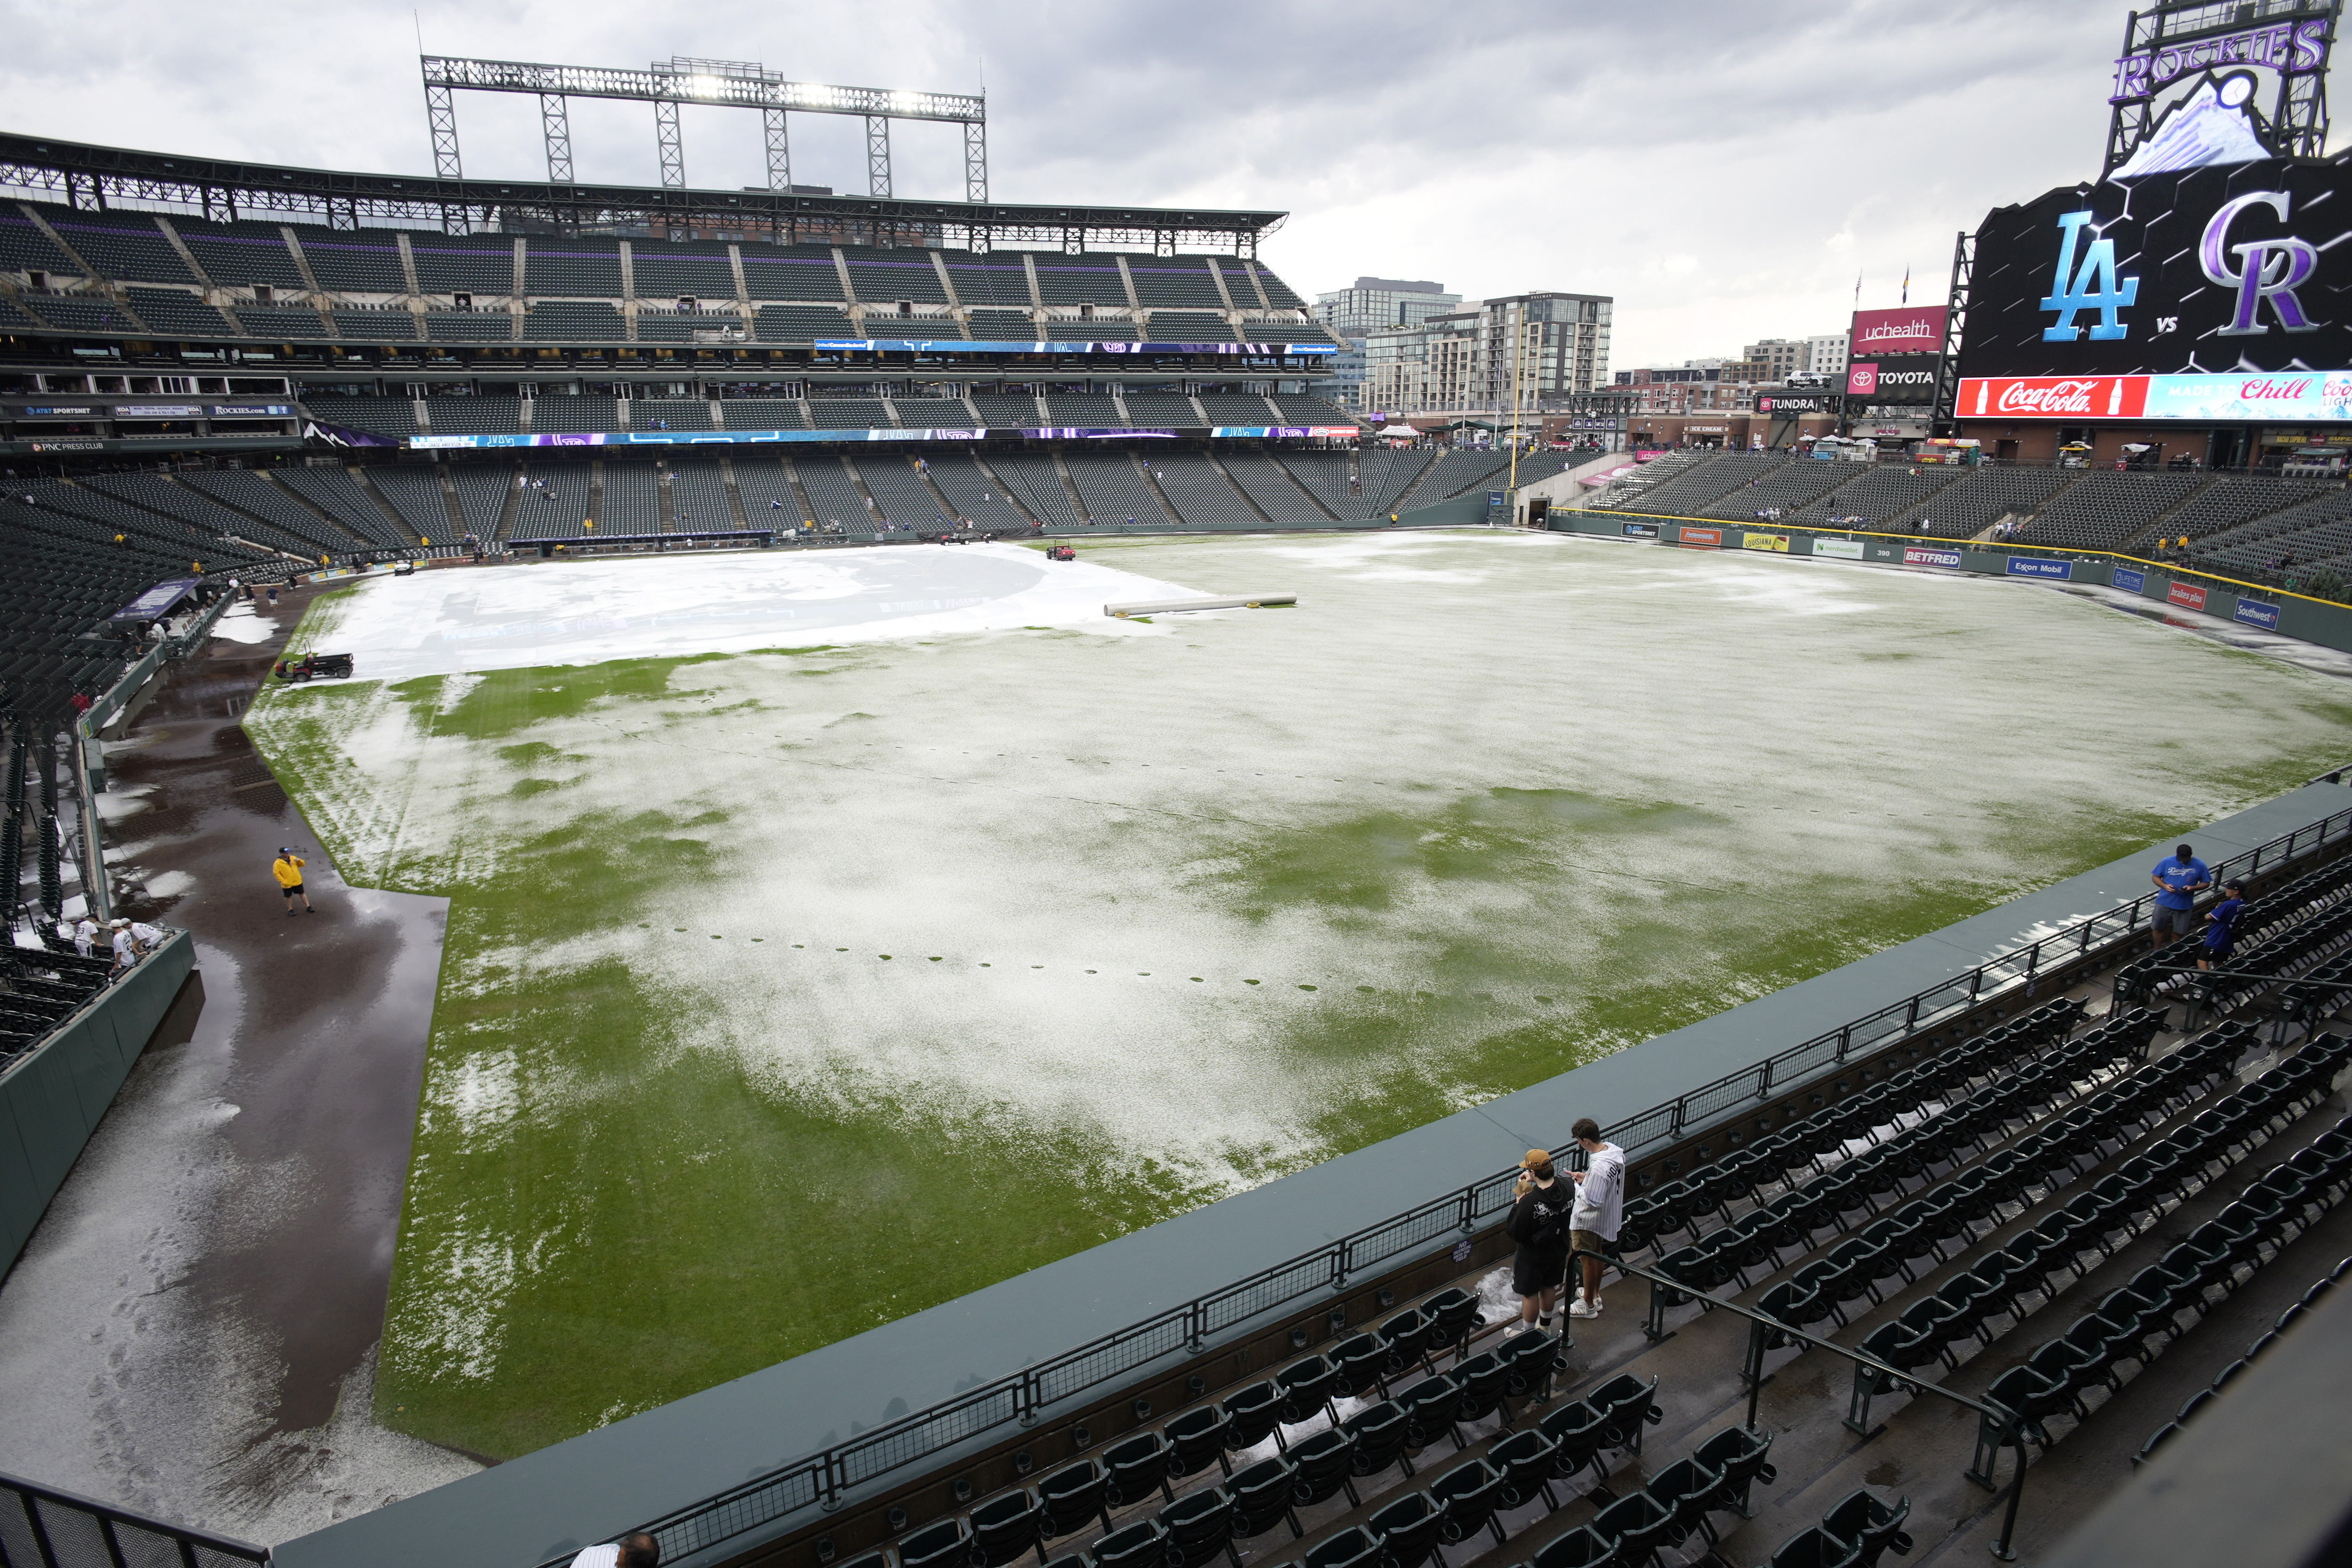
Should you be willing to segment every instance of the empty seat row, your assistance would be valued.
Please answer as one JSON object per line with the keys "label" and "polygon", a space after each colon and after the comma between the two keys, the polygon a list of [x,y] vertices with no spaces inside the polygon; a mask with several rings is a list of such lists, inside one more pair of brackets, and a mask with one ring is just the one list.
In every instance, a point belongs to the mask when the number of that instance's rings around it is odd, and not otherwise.
{"label": "empty seat row", "polygon": [[[1759,1187],[1778,1184],[1791,1171],[1821,1172],[1822,1158],[1859,1138],[1875,1141],[1875,1131],[1929,1103],[1957,1100],[1976,1080],[1990,1078],[2066,1035],[2084,1014],[2080,1001],[2062,1000],[2045,1005],[2015,1022],[1958,1043],[1924,1064],[1893,1073],[1883,1082],[1781,1129],[1627,1204],[1617,1244],[1620,1252],[1639,1252],[1685,1230],[1699,1239],[1699,1221],[1711,1216],[1727,1226],[1729,1203],[1754,1196]],[[2119,1049],[2144,1051],[2154,1032],[2153,1019],[2143,1014],[2103,1025],[2090,1048],[2113,1040]]]}
{"label": "empty seat row", "polygon": [[[2087,1417],[2084,1396],[2094,1388],[2118,1388],[2123,1362],[2149,1363],[2183,1332],[2179,1314],[2206,1310],[2212,1291],[2230,1292],[2257,1270],[2290,1239],[2339,1204],[2352,1185],[2352,1118],[2347,1119],[2288,1162],[2273,1167],[2231,1204],[2054,1339],[2043,1342],[2024,1363],[2003,1373],[1988,1390],[1988,1399],[2021,1419],[2013,1440],[2053,1446],[2048,1421],[2061,1413]],[[2188,1131],[2201,1138],[2209,1116],[2221,1132],[2243,1118],[2267,1125],[2282,1115],[2292,1121],[2328,1090],[2325,1083],[2313,1094],[2308,1079],[2273,1083],[2275,1071],[2237,1091]],[[1979,1472],[2011,1434],[1988,1415],[1980,1419],[1978,1445]],[[2119,1214],[2137,1196],[2151,1209],[2146,1194],[2118,1195]],[[2340,1048],[2329,1054],[2337,1071],[2352,1050]]]}
{"label": "empty seat row", "polygon": [[2131,1461],[2137,1468],[2180,1432],[2184,1426],[2314,1309],[2352,1269],[2352,1257],[2340,1261],[2330,1273],[2318,1279],[2235,1360],[2223,1368],[2207,1387],[2197,1392],[2185,1401],[2173,1418],[2153,1433]]}

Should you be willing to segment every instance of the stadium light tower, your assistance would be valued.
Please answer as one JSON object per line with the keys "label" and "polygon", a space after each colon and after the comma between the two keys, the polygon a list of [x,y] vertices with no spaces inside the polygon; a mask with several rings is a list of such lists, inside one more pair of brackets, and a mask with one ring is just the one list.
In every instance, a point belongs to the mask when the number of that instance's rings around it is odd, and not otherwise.
{"label": "stadium light tower", "polygon": [[978,205],[988,201],[984,97],[792,82],[758,63],[677,57],[642,70],[427,56],[419,56],[437,175],[462,179],[453,96],[457,91],[530,93],[539,98],[551,183],[571,184],[573,174],[567,103],[573,97],[646,101],[654,105],[662,186],[674,190],[687,187],[677,110],[685,103],[758,109],[762,116],[769,187],[782,192],[791,185],[786,114],[794,111],[856,115],[865,119],[870,195],[893,196],[888,121],[894,119],[955,122],[964,127],[966,200]]}

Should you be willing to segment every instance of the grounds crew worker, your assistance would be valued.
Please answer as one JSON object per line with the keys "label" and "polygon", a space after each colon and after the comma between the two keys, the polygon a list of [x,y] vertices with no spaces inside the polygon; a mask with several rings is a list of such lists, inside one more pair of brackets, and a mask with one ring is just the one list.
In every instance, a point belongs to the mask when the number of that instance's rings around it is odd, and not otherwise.
{"label": "grounds crew worker", "polygon": [[273,873],[287,900],[287,912],[290,918],[295,914],[294,900],[298,896],[301,898],[304,912],[316,912],[309,899],[303,884],[302,870],[307,862],[289,847],[282,847],[272,867]]}

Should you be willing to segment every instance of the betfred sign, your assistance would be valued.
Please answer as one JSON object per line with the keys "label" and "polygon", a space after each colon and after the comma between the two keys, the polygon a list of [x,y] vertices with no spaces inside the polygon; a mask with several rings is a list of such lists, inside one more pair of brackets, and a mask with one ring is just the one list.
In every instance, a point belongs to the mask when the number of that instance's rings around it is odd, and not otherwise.
{"label": "betfred sign", "polygon": [[2168,601],[2175,605],[2200,612],[2205,610],[2207,603],[2207,590],[2201,586],[2177,582],[2168,584]]}
{"label": "betfred sign", "polygon": [[2021,376],[1962,378],[1956,410],[1960,417],[2071,418],[2137,418],[2145,413],[2147,376]]}
{"label": "betfred sign", "polygon": [[1929,566],[1948,569],[1958,569],[1962,563],[1962,553],[1956,549],[1942,549],[1906,545],[1903,560],[1906,565]]}
{"label": "betfred sign", "polygon": [[1850,332],[1849,359],[1887,355],[1934,354],[1941,351],[1946,332],[1947,310],[1942,307],[1906,308],[1853,312]]}

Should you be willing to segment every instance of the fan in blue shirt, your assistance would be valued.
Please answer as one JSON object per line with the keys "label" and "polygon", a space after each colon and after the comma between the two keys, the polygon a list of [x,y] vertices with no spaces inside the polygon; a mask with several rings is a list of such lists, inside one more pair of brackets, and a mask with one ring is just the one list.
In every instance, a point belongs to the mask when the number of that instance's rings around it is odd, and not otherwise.
{"label": "fan in blue shirt", "polygon": [[2192,930],[2194,893],[2210,886],[2210,871],[2205,863],[2194,857],[2190,845],[2180,844],[2174,858],[2159,861],[2150,877],[2159,890],[2153,913],[2152,925],[2158,948],[2166,945],[2176,936],[2189,935]]}
{"label": "fan in blue shirt", "polygon": [[2242,885],[2234,879],[2223,884],[2224,899],[2207,911],[2204,939],[2204,952],[2199,961],[2199,968],[2210,970],[2218,963],[2226,963],[2233,950],[2236,921],[2243,910]]}

